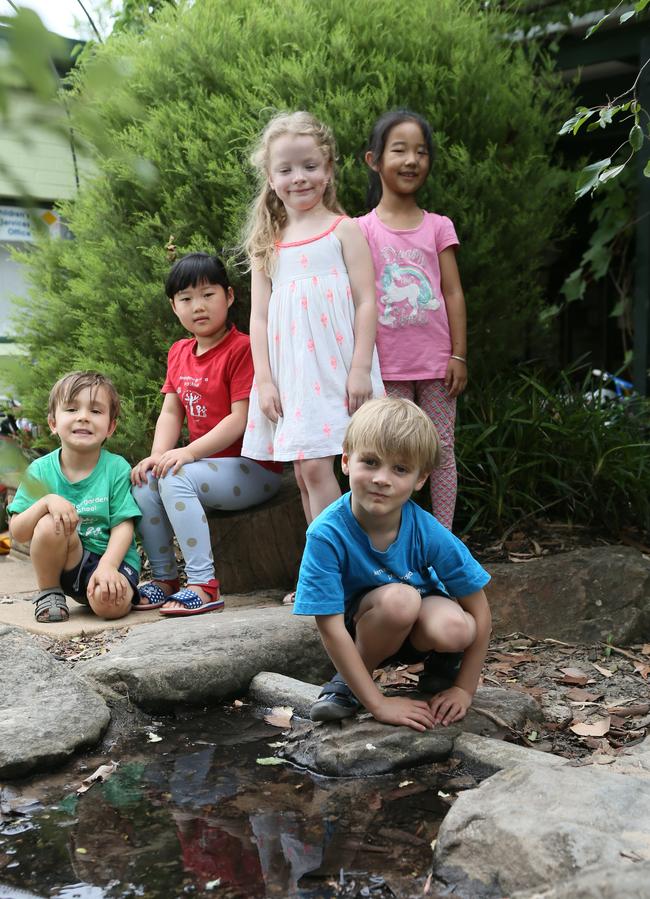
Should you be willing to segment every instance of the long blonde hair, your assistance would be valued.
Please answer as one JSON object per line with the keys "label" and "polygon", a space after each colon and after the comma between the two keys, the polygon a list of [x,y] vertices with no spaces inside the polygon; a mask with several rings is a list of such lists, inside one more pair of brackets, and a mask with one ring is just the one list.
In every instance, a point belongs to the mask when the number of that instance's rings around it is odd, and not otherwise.
{"label": "long blonde hair", "polygon": [[[292,113],[282,113],[273,117],[264,129],[250,158],[251,163],[258,175],[259,191],[250,211],[244,231],[242,245],[248,257],[250,268],[260,269],[271,276],[275,260],[275,247],[287,222],[287,215],[284,205],[270,185],[268,178],[271,143],[284,134],[312,137],[326,160],[333,168],[336,160],[336,145],[332,130],[305,110]],[[333,173],[323,195],[323,204],[330,211],[343,214],[343,209],[337,201]]]}

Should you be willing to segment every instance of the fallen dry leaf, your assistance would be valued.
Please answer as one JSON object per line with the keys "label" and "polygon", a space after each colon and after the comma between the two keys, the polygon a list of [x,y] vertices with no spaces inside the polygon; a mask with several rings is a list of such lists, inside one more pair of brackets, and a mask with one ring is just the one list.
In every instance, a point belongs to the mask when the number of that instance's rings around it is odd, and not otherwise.
{"label": "fallen dry leaf", "polygon": [[580,736],[589,737],[601,737],[607,734],[610,728],[610,717],[608,716],[605,718],[596,719],[593,723],[581,722],[576,722],[570,726],[570,730]]}
{"label": "fallen dry leaf", "polygon": [[645,645],[644,643],[641,649],[641,654],[650,656],[650,643],[646,643]]}
{"label": "fallen dry leaf", "polygon": [[589,675],[580,669],[576,668],[561,668],[560,670],[564,676],[557,682],[564,684],[580,686],[585,686],[589,681]]}
{"label": "fallen dry leaf", "polygon": [[289,729],[291,726],[291,720],[294,711],[292,707],[273,707],[269,713],[264,716],[264,721],[270,725],[284,729]]}
{"label": "fallen dry leaf", "polygon": [[645,681],[650,673],[650,664],[646,665],[639,662],[634,662],[634,668],[641,676]]}
{"label": "fallen dry leaf", "polygon": [[111,761],[107,764],[98,767],[95,772],[83,780],[81,785],[77,789],[77,794],[82,794],[86,792],[97,782],[103,782],[115,772],[120,763]]}
{"label": "fallen dry leaf", "polygon": [[602,692],[598,693],[578,688],[573,688],[565,694],[566,698],[575,702],[595,702],[603,696]]}
{"label": "fallen dry leaf", "polygon": [[650,703],[637,703],[621,706],[607,707],[606,711],[611,715],[616,715],[620,717],[626,717],[642,715],[646,715],[650,710]]}
{"label": "fallen dry leaf", "polygon": [[596,663],[592,663],[593,667],[600,673],[604,676],[608,678],[613,676],[614,672],[607,668]]}

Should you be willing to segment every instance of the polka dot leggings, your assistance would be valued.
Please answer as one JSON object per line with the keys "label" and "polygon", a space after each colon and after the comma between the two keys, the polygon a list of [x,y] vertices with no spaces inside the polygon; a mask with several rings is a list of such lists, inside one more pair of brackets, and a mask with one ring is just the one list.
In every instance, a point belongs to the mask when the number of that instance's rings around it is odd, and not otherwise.
{"label": "polka dot leggings", "polygon": [[453,521],[457,491],[457,472],[454,451],[454,432],[456,408],[456,398],[450,398],[442,379],[418,381],[385,381],[386,395],[393,397],[400,397],[412,400],[427,414],[434,424],[439,434],[441,445],[440,465],[431,473],[429,481],[433,514],[440,523],[451,530]]}
{"label": "polka dot leggings", "polygon": [[155,579],[173,579],[178,574],[173,544],[176,535],[184,560],[188,583],[203,584],[216,577],[208,523],[204,509],[222,509],[228,511],[239,511],[261,503],[277,493],[281,484],[281,476],[246,458],[220,457],[215,459],[205,459],[184,465],[176,475],[169,474],[158,480],[149,471],[147,485],[133,487],[133,496],[142,513],[139,529],[143,544]]}

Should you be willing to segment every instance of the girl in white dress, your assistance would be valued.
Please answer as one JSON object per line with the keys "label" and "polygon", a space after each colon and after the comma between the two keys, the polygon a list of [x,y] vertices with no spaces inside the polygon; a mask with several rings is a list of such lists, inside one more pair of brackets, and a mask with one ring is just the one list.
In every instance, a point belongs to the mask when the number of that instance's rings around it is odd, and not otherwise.
{"label": "girl in white dress", "polygon": [[334,457],[341,452],[342,441],[349,418],[368,398],[384,395],[375,346],[376,308],[373,264],[368,245],[357,224],[345,216],[336,198],[333,167],[336,151],[330,129],[305,111],[275,116],[266,127],[251,159],[262,180],[260,190],[250,214],[244,242],[252,272],[250,337],[255,373],[242,454],[256,460],[292,461],[308,524],[341,493],[333,469]]}

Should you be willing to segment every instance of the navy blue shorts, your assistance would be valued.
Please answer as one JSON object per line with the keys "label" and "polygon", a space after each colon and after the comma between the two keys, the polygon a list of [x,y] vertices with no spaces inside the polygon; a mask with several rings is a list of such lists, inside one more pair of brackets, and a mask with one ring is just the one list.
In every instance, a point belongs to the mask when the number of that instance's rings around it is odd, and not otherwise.
{"label": "navy blue shorts", "polygon": [[[84,549],[80,562],[72,569],[62,571],[60,580],[61,587],[66,595],[71,597],[81,604],[88,605],[87,590],[88,584],[102,557],[95,553]],[[132,601],[137,602],[139,595],[138,587],[139,575],[137,571],[127,563],[123,562],[118,569],[120,573],[124,575],[134,591]]]}
{"label": "navy blue shorts", "polygon": [[[463,656],[463,652],[453,653],[441,653],[434,650],[420,651],[413,647],[408,635],[399,650],[388,658],[382,661],[378,667],[383,667],[390,665],[406,664],[408,665],[427,660],[427,669],[431,667],[435,669],[439,668],[446,672],[451,671],[456,672],[460,666]],[[344,619],[346,628],[354,640],[356,640],[356,625],[353,619],[366,593],[361,593],[345,608]],[[446,594],[428,594],[428,596],[439,596],[449,599]]]}

